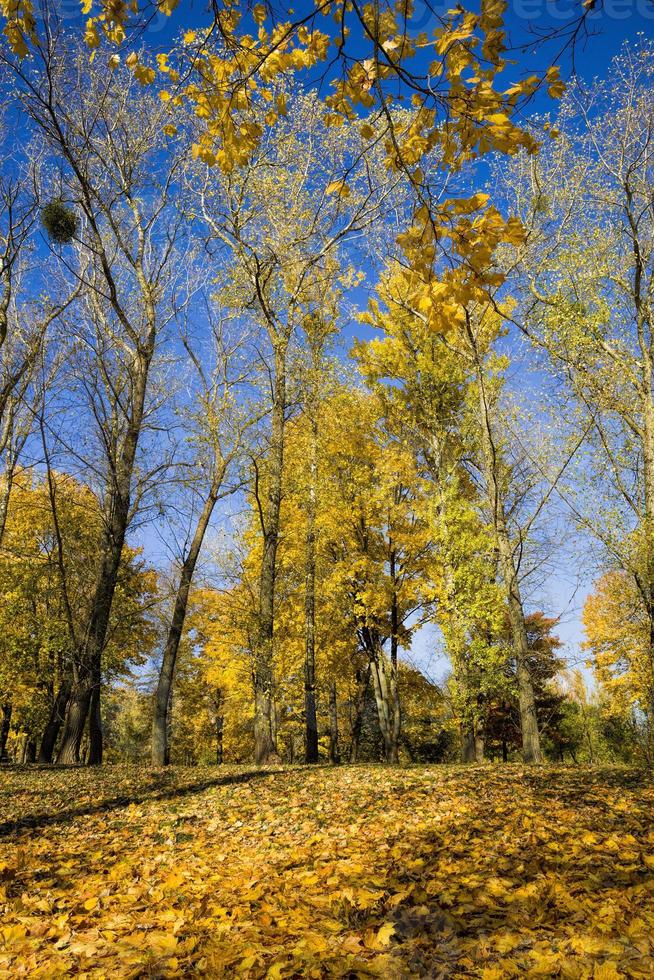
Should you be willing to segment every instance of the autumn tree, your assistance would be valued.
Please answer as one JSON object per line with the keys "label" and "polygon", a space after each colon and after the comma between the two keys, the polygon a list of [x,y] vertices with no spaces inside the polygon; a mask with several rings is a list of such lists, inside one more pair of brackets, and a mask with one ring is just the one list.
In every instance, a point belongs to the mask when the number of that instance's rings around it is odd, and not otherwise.
{"label": "autumn tree", "polygon": [[[68,384],[90,419],[87,444],[73,451],[84,463],[102,499],[103,519],[98,538],[95,588],[86,623],[76,634],[72,685],[59,761],[76,763],[87,717],[91,726],[90,764],[101,762],[100,690],[103,655],[127,528],[142,500],[151,466],[139,467],[139,442],[151,416],[150,377],[158,336],[176,311],[171,292],[179,261],[175,247],[180,221],[169,209],[172,182],[178,163],[162,129],[169,123],[169,110],[154,92],[144,93],[130,72],[106,56],[90,63],[85,52],[73,48],[59,33],[50,33],[33,60],[6,59],[4,63],[15,81],[25,117],[31,121],[52,166],[59,169],[63,197],[72,204],[79,226],[70,245],[62,244],[61,268],[83,287],[84,300],[69,327],[73,354]],[[78,408],[72,403],[66,423],[77,427]],[[49,435],[61,450],[65,425]]]}
{"label": "autumn tree", "polygon": [[[502,317],[492,304],[483,302],[485,287],[469,282],[464,288],[482,302],[465,305],[434,305],[433,289],[398,261],[387,270],[368,319],[385,334],[368,345],[363,354],[364,369],[375,383],[393,383],[391,393],[383,396],[392,403],[407,439],[414,443],[434,491],[434,530],[444,540],[440,614],[463,690],[470,686],[470,698],[464,696],[460,706],[476,726],[474,704],[480,691],[484,661],[488,670],[483,683],[501,682],[501,655],[496,648],[506,603],[516,657],[525,760],[540,761],[533,683],[528,671],[529,649],[520,579],[524,548],[578,443],[565,448],[559,469],[547,476],[528,459],[509,427],[511,410],[503,402],[503,372],[507,364],[494,350],[502,328]],[[454,270],[454,280],[460,281],[461,271]],[[498,247],[506,234],[500,231]],[[488,271],[489,258],[482,262]],[[522,237],[516,228],[516,242]]]}
{"label": "autumn tree", "polygon": [[356,165],[361,142],[355,127],[343,127],[333,138],[326,134],[320,116],[321,107],[315,95],[280,89],[278,99],[288,100],[288,111],[266,128],[267,105],[264,101],[252,118],[266,135],[252,157],[223,175],[208,166],[199,170],[195,185],[208,235],[209,246],[216,259],[233,268],[233,302],[246,309],[261,332],[265,394],[269,407],[269,433],[266,454],[266,498],[258,501],[263,538],[259,590],[259,631],[255,640],[256,760],[260,763],[276,757],[272,730],[273,696],[272,640],[274,623],[276,560],[282,490],[285,429],[289,410],[289,365],[303,323],[320,304],[327,260],[335,261],[350,239],[361,235],[391,202],[396,180],[383,187],[374,181],[370,168]]}
{"label": "autumn tree", "polygon": [[387,429],[374,396],[345,392],[334,397],[328,408],[334,419],[326,429],[327,454],[334,475],[327,481],[333,488],[325,502],[325,545],[332,564],[323,587],[329,594],[342,595],[343,611],[356,637],[372,687],[387,761],[399,761],[402,713],[398,671],[400,648],[409,646],[414,631],[426,616],[432,596],[429,577],[430,537],[424,509],[424,489],[410,449],[396,442],[392,429]]}
{"label": "autumn tree", "polygon": [[616,703],[631,706],[640,711],[647,721],[648,737],[651,744],[654,719],[654,676],[652,665],[648,610],[641,593],[632,576],[624,570],[616,570],[605,573],[596,583],[594,591],[587,597],[583,611],[583,621],[587,639],[584,644],[597,680]]}
{"label": "autumn tree", "polygon": [[198,588],[192,595],[180,663],[173,722],[171,747],[174,758],[179,761],[205,759],[218,764],[225,762],[244,762],[251,758],[253,746],[253,728],[252,667],[246,628],[244,636],[241,614],[244,610],[238,595],[209,588]]}
{"label": "autumn tree", "polygon": [[[558,654],[562,644],[555,632],[557,621],[539,611],[525,616],[528,647],[527,667],[533,686],[535,708],[540,738],[556,746],[566,697],[557,686],[557,678],[564,665]],[[506,647],[504,665],[504,684],[489,692],[485,700],[485,716],[484,730],[486,738],[494,749],[500,748],[503,761],[507,761],[508,751],[522,748],[522,723],[517,666],[513,643],[513,633],[508,615],[506,615],[499,642]]]}
{"label": "autumn tree", "polygon": [[402,444],[410,447],[429,496],[428,519],[433,548],[430,576],[435,600],[434,617],[443,635],[454,673],[452,687],[455,710],[460,720],[463,761],[469,761],[483,753],[482,719],[485,696],[501,674],[502,654],[495,643],[503,616],[502,598],[496,580],[492,535],[479,514],[479,495],[465,465],[475,454],[478,441],[467,419],[467,400],[472,380],[469,363],[432,331],[426,317],[412,307],[412,296],[400,263],[388,267],[363,319],[378,331],[371,341],[357,344],[356,357],[364,376],[383,406],[383,412]]}
{"label": "autumn tree", "polygon": [[[389,451],[389,440],[374,397],[350,390],[335,378],[323,392],[317,434],[312,411],[303,411],[286,424],[284,495],[280,512],[280,541],[277,556],[273,651],[277,681],[273,706],[273,721],[286,759],[293,761],[306,735],[306,553],[308,528],[313,528],[313,648],[316,685],[316,728],[319,749],[335,762],[347,743],[359,744],[364,712],[371,703],[376,731],[385,759],[397,762],[401,748],[401,649],[409,646],[411,637],[426,614],[430,599],[428,566],[429,540],[421,508],[422,497],[409,452]],[[220,619],[203,625],[205,651],[218,656],[226,679],[230,664],[246,671],[252,655],[251,634],[257,623],[256,583],[263,542],[256,513],[241,533],[244,556],[237,584],[220,596]],[[315,481],[314,513],[308,511],[306,490]],[[260,472],[261,487],[265,490],[267,473],[263,463]],[[310,451],[315,438],[315,458]]]}
{"label": "autumn tree", "polygon": [[[0,687],[14,705],[13,728],[24,733],[28,761],[51,762],[66,710],[75,655],[70,633],[84,629],[93,595],[93,560],[102,518],[99,502],[92,492],[69,476],[56,473],[36,481],[26,470],[18,472],[7,516],[6,535],[0,557],[3,650]],[[124,548],[113,610],[109,623],[104,654],[103,674],[105,681],[125,673],[149,654],[156,638],[149,613],[156,596],[156,579],[135,550]],[[67,574],[63,583],[60,573],[62,560]]]}
{"label": "autumn tree", "polygon": [[530,233],[516,255],[515,293],[521,298],[514,319],[540,353],[558,386],[558,405],[564,408],[571,429],[586,435],[584,449],[564,488],[564,498],[580,531],[600,545],[599,563],[615,567],[633,579],[650,627],[650,663],[654,663],[654,565],[652,557],[652,523],[654,512],[654,428],[652,290],[654,281],[653,214],[650,190],[654,163],[654,103],[652,95],[654,52],[645,40],[626,47],[614,60],[607,78],[588,87],[575,83],[562,105],[555,124],[558,135],[535,160],[518,160],[507,173],[506,195],[510,205],[516,209]]}

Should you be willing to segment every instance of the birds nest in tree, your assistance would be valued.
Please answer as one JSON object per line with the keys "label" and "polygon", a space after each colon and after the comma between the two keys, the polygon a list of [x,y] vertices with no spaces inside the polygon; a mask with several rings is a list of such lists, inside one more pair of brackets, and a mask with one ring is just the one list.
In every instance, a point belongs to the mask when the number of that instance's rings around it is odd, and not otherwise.
{"label": "birds nest in tree", "polygon": [[78,227],[78,218],[74,210],[66,205],[59,199],[55,199],[43,207],[41,217],[42,223],[51,240],[59,244],[69,243],[75,235]]}

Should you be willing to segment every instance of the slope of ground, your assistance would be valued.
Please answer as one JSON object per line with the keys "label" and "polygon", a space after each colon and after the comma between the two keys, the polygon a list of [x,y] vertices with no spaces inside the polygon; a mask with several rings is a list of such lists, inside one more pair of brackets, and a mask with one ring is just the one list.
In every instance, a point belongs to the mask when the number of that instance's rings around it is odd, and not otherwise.
{"label": "slope of ground", "polygon": [[654,977],[654,785],[650,777],[630,770],[523,769],[517,766],[474,768],[360,766],[262,771],[233,767],[176,770],[162,775],[124,766],[100,770],[0,769],[0,976],[7,977],[333,977],[541,977]]}

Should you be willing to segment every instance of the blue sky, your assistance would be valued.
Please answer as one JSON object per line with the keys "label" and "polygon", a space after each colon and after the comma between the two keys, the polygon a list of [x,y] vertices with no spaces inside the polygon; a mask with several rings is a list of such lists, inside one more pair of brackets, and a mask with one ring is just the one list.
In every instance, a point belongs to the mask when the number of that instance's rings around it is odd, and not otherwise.
{"label": "blue sky", "polygon": [[[649,0],[605,0],[591,9],[586,18],[587,31],[580,33],[575,49],[575,69],[584,76],[601,75],[608,61],[624,41],[640,31],[649,36],[654,35],[654,4]],[[564,27],[581,7],[579,0],[510,0],[506,16],[506,28],[517,70],[531,72],[550,63],[553,56],[563,48],[566,39],[554,40],[541,49],[537,43],[538,38],[556,28]],[[147,29],[148,44],[159,43],[166,46],[179,30],[200,27],[207,23],[206,0],[181,0],[180,6],[171,18],[158,14]],[[408,23],[409,30],[416,34],[423,31],[429,33],[437,24],[436,14],[444,13],[455,4],[450,0],[428,4],[421,0],[415,0],[415,11]],[[569,51],[561,55],[562,73],[569,74],[573,66]],[[302,16],[310,7],[303,0],[293,5],[294,17]],[[330,19],[316,20],[316,26],[324,30],[330,30]],[[363,51],[354,38],[352,52]],[[273,8],[280,10],[282,5],[273,2]]]}
{"label": "blue sky", "polygon": [[[598,0],[586,16],[587,31],[580,33],[574,48],[574,65],[570,50],[562,52],[566,41],[564,37],[553,40],[543,47],[537,43],[539,38],[555,29],[563,29],[581,7],[580,0],[510,0],[506,16],[506,26],[511,54],[516,63],[507,73],[530,74],[548,64],[561,52],[560,63],[563,75],[569,75],[573,68],[582,76],[602,75],[608,61],[616,53],[623,41],[641,32],[648,36],[654,36],[654,2],[647,0]],[[163,50],[184,30],[206,26],[209,21],[207,0],[182,0],[171,17],[158,13],[150,19],[143,35],[148,47]],[[408,23],[410,33],[430,32],[438,25],[437,16],[455,5],[453,0],[437,0],[433,3],[415,0],[414,12]],[[58,10],[65,23],[72,24],[81,18],[79,0],[60,0]],[[310,8],[305,0],[300,0],[290,8],[294,19],[303,16]],[[362,54],[364,50],[354,32],[348,47],[352,54]],[[335,27],[329,18],[321,18],[316,21],[316,28],[327,31]],[[283,11],[282,5],[272,0],[274,10]],[[474,8],[475,3],[463,4]]]}
{"label": "blue sky", "polygon": [[[537,72],[553,62],[556,56],[564,79],[575,73],[587,80],[605,75],[608,64],[626,40],[633,40],[639,32],[646,37],[654,37],[654,4],[649,0],[607,0],[587,15],[586,30],[579,35],[573,49],[566,46],[567,38],[554,39],[545,45],[537,43],[540,36],[568,23],[580,5],[578,0],[511,0],[507,14],[507,31],[510,45],[516,48],[510,55],[516,63],[505,70],[508,79]],[[589,576],[579,567],[575,558],[568,553],[558,565],[549,582],[542,588],[539,596],[547,614],[561,616],[558,632],[566,644],[566,652],[572,661],[580,659],[579,645],[583,638],[581,609],[590,586]],[[414,638],[410,659],[434,677],[441,678],[447,667],[446,661],[438,655],[438,631],[433,627],[425,627]],[[190,1],[171,20],[158,16],[151,29],[163,46],[180,30],[200,26],[205,22],[204,4]],[[435,17],[423,0],[417,0],[409,26],[411,31],[428,33],[438,24]],[[545,96],[538,96],[524,110],[525,116],[548,111],[553,105]],[[345,341],[364,329],[352,323],[346,330]],[[432,10],[445,12],[452,4],[451,0],[432,6]],[[328,23],[318,21],[317,26],[329,30]],[[305,7],[300,3],[294,9],[300,14]],[[358,52],[354,41],[351,52]],[[363,289],[360,302],[365,302]]]}
{"label": "blue sky", "polygon": [[[555,39],[543,46],[538,43],[538,37],[568,23],[574,11],[579,10],[579,0],[511,0],[507,16],[507,29],[510,45],[516,47],[510,56],[517,62],[506,69],[507,81],[540,71],[559,55],[562,77],[567,78],[574,71],[585,79],[604,75],[609,62],[627,39],[634,39],[639,32],[648,37],[654,37],[654,2],[650,0],[605,0],[601,7],[591,10],[587,20],[587,31],[580,34],[573,50],[563,50],[566,38]],[[580,578],[574,559],[566,558],[542,591],[542,604],[547,615],[563,615],[558,633],[568,645],[568,651],[574,658],[583,635],[580,619],[580,610],[589,586],[588,579]],[[208,20],[206,0],[181,0],[179,9],[169,18],[157,13],[147,29],[144,40],[149,49],[166,50],[177,35],[184,30],[202,27]],[[425,628],[415,640],[411,658],[434,676],[441,676],[446,665],[434,657],[436,636],[433,628]],[[424,0],[416,0],[415,11],[409,23],[410,32],[429,32],[437,26],[437,19],[432,10],[444,13],[453,4],[451,0],[428,7]],[[152,558],[164,559],[165,550],[153,527],[140,533]],[[80,17],[78,0],[64,0],[60,9],[70,24]],[[524,114],[548,111],[553,104],[542,94],[525,107]],[[345,330],[344,345],[363,328],[352,323]],[[360,43],[354,36],[351,46],[351,54],[364,53]],[[330,30],[331,21],[322,19],[315,24],[321,29]],[[300,16],[307,7],[302,2],[297,4],[294,16]],[[365,305],[365,288],[356,301]],[[366,285],[374,287],[374,280]]]}

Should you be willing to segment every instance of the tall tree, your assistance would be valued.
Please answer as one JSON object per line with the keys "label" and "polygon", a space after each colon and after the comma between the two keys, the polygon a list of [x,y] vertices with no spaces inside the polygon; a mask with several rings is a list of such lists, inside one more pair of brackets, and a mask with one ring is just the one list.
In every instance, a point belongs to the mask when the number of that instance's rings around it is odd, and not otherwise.
{"label": "tall tree", "polygon": [[357,359],[365,378],[383,404],[383,410],[402,445],[410,446],[430,497],[429,520],[433,551],[430,575],[435,596],[434,617],[442,633],[454,673],[455,709],[461,725],[462,758],[469,762],[483,751],[480,735],[484,699],[495,680],[501,676],[501,655],[496,643],[503,619],[503,602],[497,583],[492,533],[479,515],[480,495],[466,468],[477,451],[478,441],[469,420],[467,406],[473,381],[469,363],[450,344],[442,341],[431,328],[426,317],[412,307],[412,296],[401,264],[389,264],[363,319],[379,332],[372,340],[357,344]]}
{"label": "tall tree", "polygon": [[375,396],[346,391],[333,397],[324,409],[326,454],[332,474],[326,480],[330,493],[322,502],[325,509],[322,533],[331,564],[321,587],[334,597],[340,596],[341,605],[365,663],[352,665],[360,671],[362,693],[370,679],[387,762],[399,761],[402,716],[399,680],[399,650],[410,645],[412,635],[429,612],[431,596],[429,568],[431,550],[424,491],[410,448],[394,442],[394,432],[386,428]]}
{"label": "tall tree", "polygon": [[319,309],[326,260],[335,261],[350,240],[361,235],[393,201],[397,178],[382,186],[373,170],[358,163],[360,136],[350,125],[328,134],[320,120],[321,105],[315,95],[281,89],[277,98],[289,101],[287,114],[279,117],[266,129],[265,117],[270,109],[265,101],[250,118],[267,136],[249,160],[222,176],[207,167],[198,176],[201,211],[208,230],[210,250],[215,254],[228,253],[238,288],[234,300],[248,311],[261,330],[268,349],[262,351],[269,409],[269,432],[265,458],[265,499],[257,499],[263,543],[259,581],[259,625],[255,641],[254,676],[255,702],[255,759],[261,764],[275,759],[273,648],[276,564],[283,485],[285,432],[290,405],[289,368],[302,325],[313,309]]}
{"label": "tall tree", "polygon": [[246,448],[244,443],[248,429],[257,421],[255,412],[243,402],[247,373],[241,350],[242,338],[230,337],[224,321],[216,318],[211,327],[212,339],[210,353],[206,343],[200,345],[185,332],[183,342],[196,376],[196,405],[186,413],[188,440],[196,451],[190,463],[192,478],[186,481],[196,503],[194,517],[186,528],[187,534],[182,553],[172,612],[168,627],[156,692],[152,733],[152,764],[159,767],[169,763],[168,716],[176,663],[196,568],[213,513],[218,501],[234,493],[239,484],[239,475],[233,470]]}
{"label": "tall tree", "polygon": [[585,538],[600,544],[602,566],[632,577],[648,624],[650,673],[654,676],[654,203],[651,192],[654,170],[654,45],[644,39],[624,48],[611,65],[607,78],[588,87],[576,82],[565,99],[555,123],[558,135],[534,161],[518,160],[506,171],[505,191],[508,202],[519,213],[530,234],[511,259],[515,264],[515,292],[520,300],[513,319],[546,358],[545,364],[559,391],[559,399],[572,428],[587,436],[583,454],[565,487],[564,498]]}
{"label": "tall tree", "polygon": [[74,353],[69,388],[86,408],[96,437],[89,448],[92,458],[79,449],[102,496],[103,520],[98,540],[95,587],[86,622],[76,637],[72,684],[59,762],[78,762],[85,722],[91,718],[91,765],[101,762],[100,690],[102,659],[127,529],[144,491],[145,475],[139,475],[139,490],[134,494],[139,443],[151,411],[148,396],[151,370],[158,334],[173,314],[172,285],[179,261],[174,251],[180,222],[169,210],[171,185],[179,163],[163,131],[170,121],[170,111],[154,92],[143,93],[128,68],[104,57],[92,62],[58,33],[49,33],[33,59],[9,62],[26,117],[31,119],[53,166],[60,168],[61,196],[71,204],[77,218],[61,263],[83,287],[84,303],[71,329]]}

